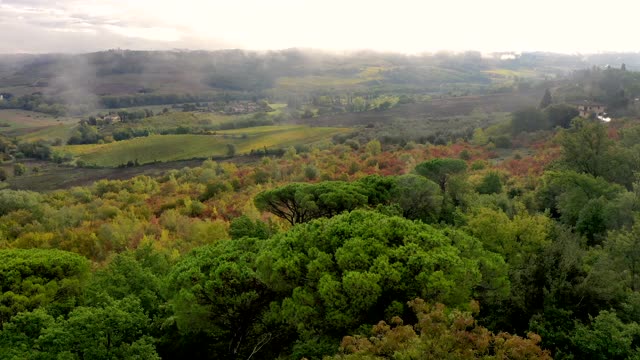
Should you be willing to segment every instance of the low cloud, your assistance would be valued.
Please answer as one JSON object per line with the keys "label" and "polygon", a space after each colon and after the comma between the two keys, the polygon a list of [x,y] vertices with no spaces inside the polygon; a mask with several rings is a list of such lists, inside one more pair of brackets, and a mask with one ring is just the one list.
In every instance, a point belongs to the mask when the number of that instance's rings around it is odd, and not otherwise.
{"label": "low cloud", "polygon": [[[610,0],[605,7],[586,7],[580,0],[530,0],[515,2],[511,0],[471,0],[449,1],[400,0],[381,3],[364,0],[214,0],[55,0],[0,0],[0,52],[83,52],[117,48],[146,49],[201,49],[240,48],[261,50],[300,47],[330,50],[349,50],[368,49],[414,53],[439,50],[497,52],[542,50],[559,52],[638,51],[635,23],[640,4],[626,0]],[[584,19],[605,19],[616,18],[616,27],[584,26]],[[540,24],[563,24],[561,32],[555,27]]]}
{"label": "low cloud", "polygon": [[5,34],[0,42],[0,53],[48,53],[97,51],[112,48],[127,48],[144,50],[186,48],[216,49],[234,46],[215,39],[199,37],[180,26],[163,26],[161,22],[144,17],[143,13],[131,13],[114,2],[114,6],[102,5],[94,1],[80,2],[73,0],[55,2],[55,9],[50,1],[32,0],[0,0],[0,34]]}

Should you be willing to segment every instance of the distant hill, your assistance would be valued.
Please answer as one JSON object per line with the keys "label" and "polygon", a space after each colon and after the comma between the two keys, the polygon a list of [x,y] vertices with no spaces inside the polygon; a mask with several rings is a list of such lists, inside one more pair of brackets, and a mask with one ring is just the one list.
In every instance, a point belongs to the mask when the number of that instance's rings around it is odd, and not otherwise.
{"label": "distant hill", "polygon": [[364,52],[337,54],[308,50],[290,49],[281,51],[255,52],[238,50],[204,51],[140,51],[114,50],[78,55],[53,54],[43,55],[0,55],[0,92],[16,98],[27,95],[41,96],[48,105],[56,105],[117,108],[121,107],[235,99],[268,98],[284,101],[292,97],[306,98],[316,95],[342,93],[364,94],[389,92],[400,93],[458,93],[462,95],[503,92],[524,87],[529,88],[564,75],[573,70],[609,64],[618,66],[624,62],[628,69],[640,68],[640,54],[602,54],[585,56],[544,53],[507,54],[501,53],[484,56],[476,52],[455,54],[441,53],[417,56],[388,53]]}

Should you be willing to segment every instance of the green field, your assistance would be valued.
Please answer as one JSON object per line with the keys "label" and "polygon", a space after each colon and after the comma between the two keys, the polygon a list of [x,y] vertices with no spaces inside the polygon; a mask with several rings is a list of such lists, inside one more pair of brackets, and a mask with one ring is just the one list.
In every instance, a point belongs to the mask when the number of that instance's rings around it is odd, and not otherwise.
{"label": "green field", "polygon": [[10,125],[9,126],[0,127],[0,132],[10,132],[22,129],[42,128],[62,124],[75,123],[79,120],[69,117],[62,117],[56,118],[50,115],[31,111],[12,109],[0,109],[0,124]]}
{"label": "green field", "polygon": [[23,141],[31,142],[40,140],[49,141],[54,141],[59,138],[63,143],[67,142],[75,125],[69,124],[60,124],[41,128],[30,129],[29,131],[25,130],[20,132],[19,139]]}
{"label": "green field", "polygon": [[489,70],[482,71],[485,73],[498,76],[505,77],[510,77],[512,78],[517,77],[521,78],[534,77],[538,75],[534,70],[530,69],[510,70],[512,69],[493,69]]}
{"label": "green field", "polygon": [[53,141],[60,138],[65,143],[68,139],[72,129],[78,121],[78,118],[66,117],[62,117],[56,118],[50,115],[31,111],[8,109],[2,109],[0,112],[0,124],[3,124],[0,128],[0,133],[9,136],[14,136],[24,141],[35,141],[40,140]]}
{"label": "green field", "polygon": [[236,154],[247,154],[253,149],[257,150],[267,148],[280,148],[300,144],[307,144],[331,138],[334,135],[349,131],[349,129],[341,128],[294,126],[265,126],[252,128],[221,131],[216,135],[156,135],[106,144],[90,145],[69,145],[54,148],[59,152],[70,154],[87,164],[100,167],[115,167],[131,161],[136,161],[140,164],[150,163],[158,161],[163,162],[200,158],[225,156],[227,152],[227,144],[233,144],[236,148]]}

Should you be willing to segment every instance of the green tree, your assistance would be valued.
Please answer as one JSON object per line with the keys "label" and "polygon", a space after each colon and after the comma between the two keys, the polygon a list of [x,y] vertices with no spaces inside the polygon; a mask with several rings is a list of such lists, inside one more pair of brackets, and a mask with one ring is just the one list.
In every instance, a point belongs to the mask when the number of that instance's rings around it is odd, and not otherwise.
{"label": "green tree", "polygon": [[152,338],[146,334],[149,320],[135,298],[129,297],[120,301],[106,300],[104,304],[96,307],[76,307],[66,319],[62,317],[55,319],[41,309],[21,313],[5,325],[0,335],[0,349],[9,350],[2,355],[9,354],[16,358],[63,359],[130,359],[155,360],[159,359]]}
{"label": "green tree", "polygon": [[227,151],[226,153],[228,157],[232,157],[236,155],[236,148],[234,144],[230,143],[226,145]]}
{"label": "green tree", "polygon": [[544,115],[542,111],[533,107],[529,107],[516,111],[512,115],[512,119],[511,123],[512,127],[512,134],[518,134],[524,132],[530,132],[547,129],[549,127],[547,119]]}
{"label": "green tree", "polygon": [[576,347],[576,355],[582,358],[609,360],[607,359],[636,359],[640,354],[640,342],[637,340],[640,335],[640,326],[634,322],[625,324],[618,318],[614,312],[603,310],[592,320],[590,325],[577,324],[575,332],[572,337],[572,341]]}
{"label": "green tree", "polygon": [[476,187],[476,191],[481,194],[491,194],[500,193],[502,190],[502,184],[499,173],[493,172],[488,172],[483,178],[480,184]]}
{"label": "green tree", "polygon": [[261,239],[265,239],[269,237],[271,232],[269,226],[263,222],[259,220],[252,221],[247,215],[243,215],[239,217],[232,220],[230,224],[229,233],[232,239],[239,239],[243,237],[249,237]]}
{"label": "green tree", "polygon": [[609,183],[602,178],[596,178],[587,174],[581,174],[571,171],[547,172],[542,179],[542,185],[538,188],[536,196],[541,210],[548,209],[553,217],[557,218],[566,225],[574,227],[580,233],[588,238],[592,244],[599,243],[607,230],[615,229],[633,222],[632,210],[634,206],[634,202],[620,185]]}
{"label": "green tree", "polygon": [[79,126],[73,131],[67,143],[70,145],[79,144],[93,144],[97,143],[100,138],[97,128],[94,126],[92,126],[85,122],[81,122]]}
{"label": "green tree", "polygon": [[16,163],[15,165],[14,163],[14,168],[13,168],[15,177],[16,176],[21,176],[25,174],[26,172],[26,167],[24,164],[20,163]]}
{"label": "green tree", "polygon": [[465,160],[445,158],[438,158],[436,159],[430,160],[417,165],[415,170],[418,174],[426,177],[439,185],[442,192],[446,194],[447,188],[447,183],[452,176],[463,173],[468,169]]}
{"label": "green tree", "polygon": [[0,191],[0,215],[5,215],[11,212],[19,210],[25,210],[37,217],[37,216],[41,214],[41,209],[44,198],[43,198],[42,194],[36,192],[20,190],[11,190],[5,189]]}
{"label": "green tree", "polygon": [[188,350],[193,353],[208,353],[212,358],[245,359],[260,352],[263,358],[276,358],[265,355],[282,350],[272,342],[280,332],[278,323],[283,320],[269,316],[271,302],[276,299],[275,294],[256,274],[255,259],[258,253],[258,240],[244,237],[240,239],[220,241],[213,245],[197,248],[174,267],[168,279],[171,298],[170,303],[179,330],[184,338],[203,339],[191,345],[196,347]]}
{"label": "green tree", "polygon": [[374,156],[380,154],[381,150],[381,145],[380,141],[374,139],[374,140],[369,141],[366,145],[366,150],[369,155]]}
{"label": "green tree", "polygon": [[541,214],[530,214],[522,209],[511,218],[503,211],[489,208],[479,208],[469,215],[467,221],[467,231],[480,240],[487,250],[501,254],[511,266],[519,266],[526,261],[527,256],[541,252],[550,241],[551,219]]}
{"label": "green tree", "polygon": [[5,359],[19,359],[38,358],[37,357],[44,358],[38,343],[38,340],[45,330],[53,325],[55,321],[54,317],[50,315],[42,308],[38,308],[31,312],[22,312],[13,317],[10,322],[5,322],[0,330],[0,352]]}
{"label": "green tree", "polygon": [[371,175],[361,178],[355,183],[361,185],[361,193],[367,196],[369,206],[375,206],[379,204],[386,205],[391,201],[392,193],[396,186],[397,178],[389,176]]}
{"label": "green tree", "polygon": [[489,141],[489,139],[482,128],[478,128],[474,130],[471,142],[475,145],[481,146],[486,145]]}
{"label": "green tree", "polygon": [[[484,250],[477,240],[455,230],[438,230],[428,225],[378,213],[358,210],[328,219],[320,219],[294,227],[289,231],[266,240],[256,260],[258,278],[283,297],[276,308],[281,312],[280,318],[297,330],[300,339],[293,350],[304,348],[309,349],[307,353],[295,352],[306,357],[323,355],[311,345],[319,338],[328,337],[336,342],[342,332],[355,330],[362,323],[374,323],[381,312],[390,318],[405,313],[404,302],[417,296],[454,305],[464,304],[486,278],[488,287],[497,288],[496,284],[501,283],[505,286],[506,268],[501,258]],[[491,268],[491,275],[483,274]],[[487,266],[478,265],[487,260]]]}
{"label": "green tree", "polygon": [[636,221],[630,231],[622,230],[611,232],[604,244],[604,248],[609,256],[610,260],[607,265],[621,275],[621,279],[627,287],[634,291],[640,291],[640,222]]}
{"label": "green tree", "polygon": [[566,104],[557,104],[548,106],[544,109],[544,113],[551,127],[556,127],[569,128],[573,119],[579,116],[579,111],[573,106]]}
{"label": "green tree", "polygon": [[402,210],[402,215],[409,219],[419,219],[428,222],[434,222],[438,219],[443,199],[441,191],[437,184],[421,176],[409,174],[400,176],[396,179],[396,185],[392,193],[391,202],[399,205]]}
{"label": "green tree", "polygon": [[86,301],[89,305],[101,304],[106,297],[116,300],[121,300],[133,295],[139,300],[140,305],[146,314],[152,317],[156,317],[162,313],[161,309],[164,305],[166,300],[164,294],[164,277],[169,272],[170,266],[167,256],[154,249],[151,242],[146,242],[137,249],[118,254],[111,258],[107,266],[96,271],[85,289]]}
{"label": "green tree", "polygon": [[613,143],[608,137],[605,125],[599,122],[582,119],[577,119],[573,121],[570,129],[561,133],[560,141],[562,148],[562,162],[567,165],[570,169],[595,176],[601,176],[605,175],[608,168],[608,155]]}
{"label": "green tree", "polygon": [[89,266],[88,262],[84,257],[64,251],[56,250],[30,249],[28,250],[13,249],[9,250],[0,250],[0,299],[0,324],[8,321],[15,315],[20,312],[33,310],[39,307],[47,307],[51,314],[57,315],[64,314],[78,304],[82,294],[82,287],[88,274]]}
{"label": "green tree", "polygon": [[336,182],[322,182],[317,184],[293,183],[271,190],[265,191],[257,195],[254,201],[257,208],[262,211],[268,211],[286,220],[292,225],[321,217],[330,217],[345,211],[349,211],[368,204],[363,186],[359,183]]}
{"label": "green tree", "polygon": [[549,88],[545,89],[545,92],[539,106],[540,109],[544,109],[548,107],[548,106],[552,104],[552,98]]}

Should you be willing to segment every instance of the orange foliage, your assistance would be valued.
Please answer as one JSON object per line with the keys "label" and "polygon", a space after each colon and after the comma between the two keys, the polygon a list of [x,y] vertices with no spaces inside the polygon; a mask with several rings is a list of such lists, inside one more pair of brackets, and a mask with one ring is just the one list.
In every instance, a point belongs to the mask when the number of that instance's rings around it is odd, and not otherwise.
{"label": "orange foliage", "polygon": [[[441,304],[429,305],[419,298],[408,303],[417,315],[418,322],[415,326],[403,325],[402,320],[396,317],[392,319],[393,327],[382,321],[372,328],[371,337],[349,336],[344,337],[340,347],[340,354],[333,359],[388,358],[392,355],[399,358],[413,358],[420,354],[429,359],[449,358],[464,359],[551,359],[550,353],[538,347],[541,341],[540,336],[530,333],[524,338],[506,333],[493,334],[487,329],[477,324],[471,313],[454,310],[448,310]],[[478,309],[477,303],[472,302],[469,307]]]}

